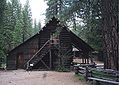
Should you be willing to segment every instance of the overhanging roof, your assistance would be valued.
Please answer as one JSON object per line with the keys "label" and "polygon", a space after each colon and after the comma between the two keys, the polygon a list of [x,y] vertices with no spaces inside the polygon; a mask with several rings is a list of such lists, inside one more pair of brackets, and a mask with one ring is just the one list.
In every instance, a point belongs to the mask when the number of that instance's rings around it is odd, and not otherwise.
{"label": "overhanging roof", "polygon": [[69,31],[71,36],[71,41],[74,46],[78,49],[80,49],[85,52],[88,52],[93,51],[95,50],[84,41],[76,35],[71,31]]}
{"label": "overhanging roof", "polygon": [[[70,30],[65,26],[62,26],[64,30],[65,28],[70,34],[72,44],[80,51],[82,50],[84,52],[88,52],[93,51],[95,50],[80,38],[76,35]],[[53,25],[57,26],[58,22],[60,25],[59,21],[60,22],[57,18],[53,17],[42,29],[42,30],[39,31],[39,34],[35,34],[35,35],[24,42],[16,47],[10,51],[10,52],[16,49],[22,45],[28,42],[32,39],[40,34],[42,34],[40,33],[44,30],[48,30],[46,28],[52,25]]]}

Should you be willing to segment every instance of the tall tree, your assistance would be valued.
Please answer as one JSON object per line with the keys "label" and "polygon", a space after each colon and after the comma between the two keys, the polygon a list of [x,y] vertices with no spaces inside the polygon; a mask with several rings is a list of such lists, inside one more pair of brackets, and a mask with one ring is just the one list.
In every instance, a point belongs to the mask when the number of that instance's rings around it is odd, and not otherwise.
{"label": "tall tree", "polygon": [[[77,31],[78,36],[82,38],[96,50],[101,50],[101,34],[100,30],[101,31],[99,23],[101,19],[100,4],[100,0],[81,0],[83,1],[75,0],[58,0],[58,2],[55,2],[51,4],[52,0],[51,0],[47,2],[49,7],[47,10],[46,15],[50,17],[51,15],[49,14],[55,13],[51,10],[53,10],[57,9],[57,17],[61,19],[60,20],[64,22],[65,23],[67,23],[67,27],[68,26],[73,29],[76,34]],[[51,7],[56,5],[57,3],[58,5],[55,7],[57,7],[57,8],[53,7],[53,8]],[[49,11],[52,12],[52,13],[49,13]],[[61,8],[58,9],[58,6],[59,7]],[[59,4],[58,3],[60,3],[61,1],[61,4]],[[95,36],[97,37],[94,37]]]}
{"label": "tall tree", "polygon": [[3,33],[3,20],[5,8],[6,4],[6,0],[2,0],[1,2],[0,0],[0,44],[1,42],[0,47],[0,67],[2,65],[1,61],[2,63],[5,58],[5,54],[4,43],[4,39],[3,41],[4,37],[2,33]]}
{"label": "tall tree", "polygon": [[103,41],[104,48],[103,46],[104,53],[105,59],[106,57],[105,68],[106,68],[118,70],[119,66],[119,62],[118,47],[118,42],[119,44],[118,39],[118,34],[119,36],[118,32],[119,34],[118,30],[119,28],[118,24],[119,26],[118,21],[118,13],[119,15],[118,10],[118,6],[119,8],[118,2],[120,1],[116,0],[101,0],[101,9],[102,13],[103,29],[103,39],[104,43]]}
{"label": "tall tree", "polygon": [[34,23],[34,34],[38,33],[41,29],[41,24],[39,20],[38,24],[35,18]]}
{"label": "tall tree", "polygon": [[48,8],[46,9],[47,13],[46,11],[46,17],[48,20],[53,17],[56,17],[61,18],[61,16],[58,16],[62,13],[63,1],[64,0],[44,0],[47,1]]}
{"label": "tall tree", "polygon": [[20,33],[21,25],[20,21],[21,19],[20,15],[21,17],[21,6],[19,2],[19,0],[11,0],[11,2],[7,2],[6,4],[6,8],[4,13],[3,22],[4,23],[3,26],[4,24],[3,28],[4,32],[3,33],[4,37],[6,40],[7,41],[3,44],[6,44],[5,47],[7,50],[11,50],[13,48],[17,45],[20,44],[20,38],[19,40],[20,35],[17,33]]}
{"label": "tall tree", "polygon": [[41,22],[39,21],[37,25],[38,30],[41,30]]}
{"label": "tall tree", "polygon": [[15,47],[18,43],[17,41],[19,40],[17,36],[16,38],[17,34],[16,31],[19,18],[18,17],[20,12],[19,8],[20,10],[20,5],[18,0],[13,0],[9,1],[5,1],[1,3],[3,4],[4,2],[4,9],[2,6],[1,8],[3,8],[2,10],[5,10],[1,12],[2,14],[1,18],[2,22],[0,25],[0,33],[1,39],[0,37],[1,44],[0,49],[1,47],[1,54],[2,52],[1,56],[3,57],[4,55],[4,58],[7,54],[7,52],[13,48],[14,48],[14,45]]}
{"label": "tall tree", "polygon": [[12,35],[13,37],[12,42],[13,40],[12,44],[13,42],[13,47],[14,47],[21,43],[22,42],[21,39],[21,35],[22,29],[21,31],[22,25],[22,12],[21,14],[22,10],[22,7],[19,0],[11,0],[12,4],[12,9],[13,23],[13,28],[12,26],[13,30]]}
{"label": "tall tree", "polygon": [[29,2],[29,0],[27,0],[22,12],[23,16],[22,18],[23,20],[22,35],[23,36],[22,39],[23,37],[23,42],[27,39],[32,35],[33,35],[32,21],[32,16],[30,7]]}
{"label": "tall tree", "polygon": [[1,2],[0,0],[0,23],[2,23],[4,13],[6,2],[6,0],[2,0]]}

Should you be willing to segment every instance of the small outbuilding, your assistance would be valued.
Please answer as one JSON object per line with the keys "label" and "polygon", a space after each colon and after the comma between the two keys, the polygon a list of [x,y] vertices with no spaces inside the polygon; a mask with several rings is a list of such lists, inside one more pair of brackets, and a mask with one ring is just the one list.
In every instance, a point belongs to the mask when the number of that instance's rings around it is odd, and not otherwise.
{"label": "small outbuilding", "polygon": [[73,60],[73,55],[74,57],[73,51],[73,47],[77,48],[81,54],[83,54],[86,59],[89,59],[89,55],[93,50],[90,46],[77,36],[70,30],[65,26],[61,24],[59,20],[54,17],[53,17],[38,33],[27,40],[18,46],[16,47],[8,53],[7,60],[7,69],[39,69],[54,70],[58,68],[59,67],[63,67],[67,69],[70,69],[71,63]]}

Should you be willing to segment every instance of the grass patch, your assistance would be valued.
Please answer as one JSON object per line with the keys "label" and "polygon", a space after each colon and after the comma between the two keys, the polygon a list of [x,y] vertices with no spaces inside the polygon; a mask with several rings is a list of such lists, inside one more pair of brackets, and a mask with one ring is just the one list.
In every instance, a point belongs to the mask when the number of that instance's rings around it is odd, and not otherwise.
{"label": "grass patch", "polygon": [[113,76],[115,75],[107,74],[107,73],[95,70],[93,71],[92,72],[92,76],[96,77],[97,78],[103,78],[110,79],[117,80],[117,77]]}
{"label": "grass patch", "polygon": [[76,77],[80,80],[85,80],[84,76],[80,74],[75,74],[75,78]]}
{"label": "grass patch", "polygon": [[59,64],[58,68],[57,66],[55,70],[59,72],[70,72],[70,69],[63,67],[65,66],[60,66]]}
{"label": "grass patch", "polygon": [[4,64],[3,62],[1,65],[0,63],[0,68],[5,68],[6,66],[5,62]]}

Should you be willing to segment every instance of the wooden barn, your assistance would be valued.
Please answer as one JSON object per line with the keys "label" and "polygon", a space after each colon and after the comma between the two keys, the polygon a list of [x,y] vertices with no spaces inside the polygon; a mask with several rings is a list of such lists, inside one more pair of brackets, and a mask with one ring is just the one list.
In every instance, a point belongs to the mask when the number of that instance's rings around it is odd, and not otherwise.
{"label": "wooden barn", "polygon": [[89,54],[93,51],[93,49],[81,39],[78,37],[71,31],[65,26],[60,23],[60,21],[53,17],[39,32],[39,33],[30,38],[23,43],[16,47],[8,53],[7,60],[7,69],[39,69],[54,70],[59,67],[61,66],[65,68],[70,69],[71,63],[73,60],[73,53],[72,51],[73,47],[77,48],[80,52],[84,54],[87,59],[89,58]]}

